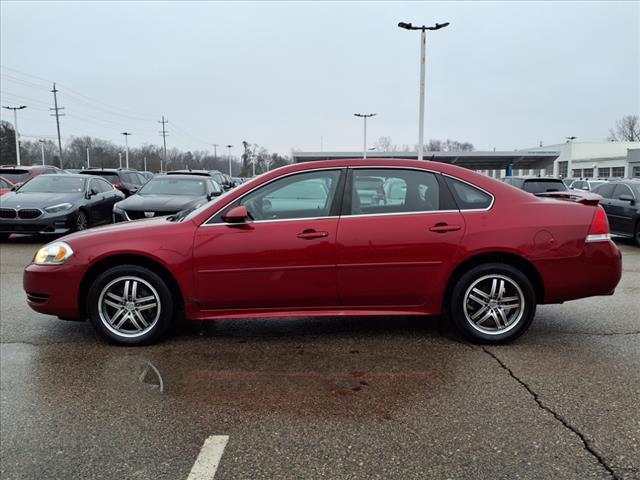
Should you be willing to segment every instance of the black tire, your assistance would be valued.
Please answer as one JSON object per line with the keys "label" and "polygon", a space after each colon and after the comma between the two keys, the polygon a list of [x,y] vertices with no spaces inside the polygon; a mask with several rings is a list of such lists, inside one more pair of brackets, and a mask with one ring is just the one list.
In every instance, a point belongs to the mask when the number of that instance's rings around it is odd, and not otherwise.
{"label": "black tire", "polygon": [[[165,281],[153,271],[136,265],[124,265],[111,268],[98,276],[91,285],[87,299],[87,310],[90,322],[97,332],[110,343],[126,346],[137,346],[155,343],[163,337],[172,323],[174,314],[174,299]],[[145,298],[155,297],[140,306],[133,300],[137,293],[141,294],[140,301]],[[148,306],[157,301],[157,310]],[[119,309],[110,305],[117,304]],[[122,284],[122,293],[118,290]],[[122,300],[114,300],[120,296]],[[117,325],[124,320],[122,326]],[[144,309],[136,312],[139,307]],[[132,287],[135,281],[137,287]],[[144,326],[144,320],[149,324]],[[129,295],[125,292],[128,287]],[[111,304],[106,304],[107,299]],[[141,327],[138,331],[135,327]]]}
{"label": "black tire", "polygon": [[639,219],[636,223],[634,234],[634,238],[636,246],[640,247],[640,221]]}
{"label": "black tire", "polygon": [[79,210],[77,214],[73,230],[77,232],[78,231],[82,231],[88,228],[89,228],[89,224],[88,217],[85,211],[81,210]]}
{"label": "black tire", "polygon": [[[536,296],[532,284],[524,273],[511,265],[497,263],[489,263],[473,267],[458,278],[450,296],[448,306],[448,313],[457,330],[468,339],[476,343],[499,344],[513,341],[528,329],[535,315],[536,307]],[[503,290],[499,291],[503,285]]]}

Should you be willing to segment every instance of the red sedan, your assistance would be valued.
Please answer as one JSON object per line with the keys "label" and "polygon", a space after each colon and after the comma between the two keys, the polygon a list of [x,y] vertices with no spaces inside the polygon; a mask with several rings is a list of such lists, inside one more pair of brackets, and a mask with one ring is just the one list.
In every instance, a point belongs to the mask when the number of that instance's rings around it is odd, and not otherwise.
{"label": "red sedan", "polygon": [[556,303],[591,296],[612,294],[621,277],[621,254],[610,239],[608,221],[594,194],[575,198],[565,191],[538,197],[472,171],[441,163],[378,159],[330,161],[291,165],[269,172],[196,209],[171,216],[87,230],[44,246],[25,270],[24,281],[28,304],[36,311],[70,319],[88,319],[103,338],[122,345],[148,344],[159,340],[178,315],[191,320],[292,316],[381,315],[437,315],[446,312],[459,330],[473,341],[495,343],[510,341],[522,334],[533,320],[537,304]]}
{"label": "red sedan", "polygon": [[9,192],[14,185],[14,183],[4,177],[0,176],[0,196],[4,194]]}

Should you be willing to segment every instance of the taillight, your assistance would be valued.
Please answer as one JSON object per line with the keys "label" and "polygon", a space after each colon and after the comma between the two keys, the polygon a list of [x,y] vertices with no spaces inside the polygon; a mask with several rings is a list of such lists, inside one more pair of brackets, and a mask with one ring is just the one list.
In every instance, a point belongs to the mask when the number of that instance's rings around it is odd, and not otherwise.
{"label": "taillight", "polygon": [[586,242],[606,241],[610,239],[610,229],[608,219],[606,213],[602,207],[598,205],[595,212],[589,231],[586,238]]}

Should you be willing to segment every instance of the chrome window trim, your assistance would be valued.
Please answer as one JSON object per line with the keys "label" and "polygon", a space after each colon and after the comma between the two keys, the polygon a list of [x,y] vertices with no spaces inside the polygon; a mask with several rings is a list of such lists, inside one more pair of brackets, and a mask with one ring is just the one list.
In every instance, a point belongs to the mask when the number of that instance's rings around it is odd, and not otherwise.
{"label": "chrome window trim", "polygon": [[466,184],[483,192],[491,197],[491,202],[489,206],[483,209],[432,210],[426,211],[397,212],[370,214],[344,215],[334,216],[306,217],[287,219],[261,220],[247,222],[247,224],[253,224],[279,222],[298,221],[306,220],[307,221],[327,219],[341,219],[383,216],[400,215],[416,215],[446,213],[479,212],[485,212],[491,210],[495,202],[495,196],[486,190],[474,184],[449,174],[426,168],[384,165],[378,166],[351,166],[325,167],[293,172],[273,179],[255,187],[236,199],[222,207],[209,217],[198,227],[222,226],[235,226],[243,224],[232,224],[224,222],[207,223],[232,203],[245,197],[254,191],[275,181],[292,175],[317,171],[355,169],[382,169],[386,168],[398,170],[412,170],[442,175]]}
{"label": "chrome window trim", "polygon": [[[324,167],[307,170],[293,172],[280,176],[274,178],[265,183],[256,186],[241,196],[228,203],[219,209],[199,226],[202,227],[220,225],[240,225],[238,224],[230,224],[225,222],[219,223],[207,223],[213,218],[230,205],[230,204],[242,199],[256,190],[273,182],[293,175],[319,171],[337,170],[340,171],[347,169],[348,167],[341,166],[337,167]],[[261,220],[248,222],[252,223],[279,222],[282,221],[307,220],[317,220],[325,218],[340,218],[337,216],[334,217],[330,216],[322,216],[320,217],[309,217],[290,219]]]}

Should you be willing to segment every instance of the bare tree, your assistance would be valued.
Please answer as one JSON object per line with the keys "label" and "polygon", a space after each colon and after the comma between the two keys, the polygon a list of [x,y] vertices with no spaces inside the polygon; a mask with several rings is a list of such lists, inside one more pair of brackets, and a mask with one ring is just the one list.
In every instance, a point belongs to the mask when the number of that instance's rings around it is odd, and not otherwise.
{"label": "bare tree", "polygon": [[640,141],[640,126],[639,117],[636,113],[635,115],[626,115],[617,121],[615,129],[610,129],[610,134],[607,140],[614,141]]}
{"label": "bare tree", "polygon": [[376,150],[382,152],[396,152],[398,149],[398,147],[392,143],[391,137],[385,136],[380,136],[375,145]]}

